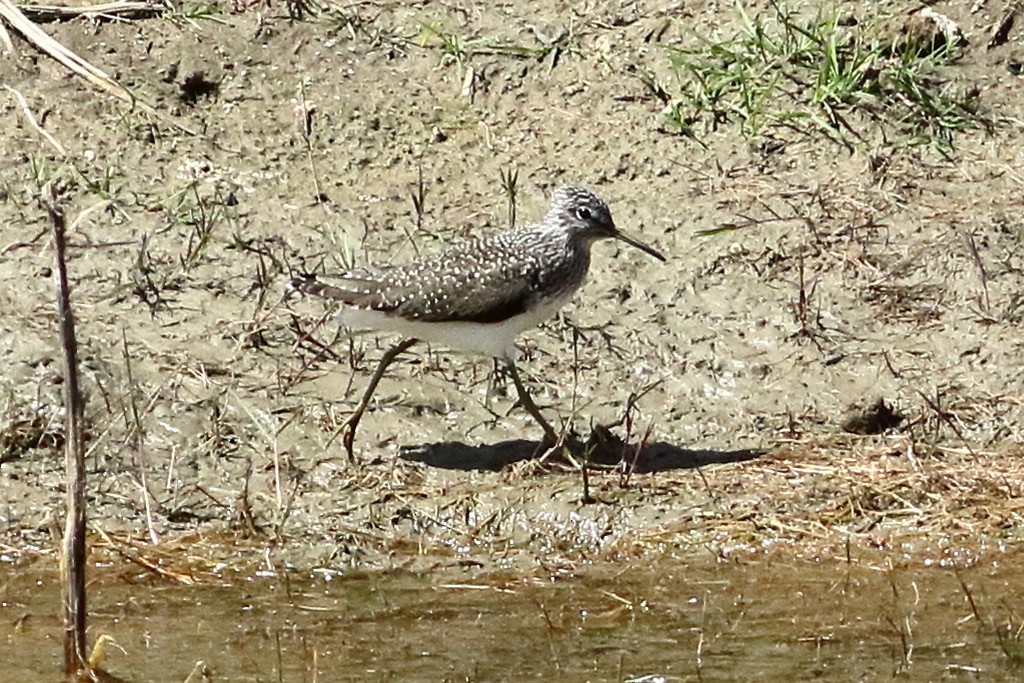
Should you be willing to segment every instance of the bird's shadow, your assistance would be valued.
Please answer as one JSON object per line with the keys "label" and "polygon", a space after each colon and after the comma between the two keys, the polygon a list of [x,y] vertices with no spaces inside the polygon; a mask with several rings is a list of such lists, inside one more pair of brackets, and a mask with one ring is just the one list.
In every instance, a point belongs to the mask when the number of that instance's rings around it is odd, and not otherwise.
{"label": "bird's shadow", "polygon": [[[657,472],[676,469],[694,469],[705,465],[741,462],[755,459],[765,454],[767,449],[739,449],[735,450],[687,449],[662,441],[628,444],[603,427],[597,426],[586,441],[571,438],[565,444],[572,455],[578,459],[582,458],[591,465],[606,466],[624,465],[637,473]],[[454,441],[438,442],[413,446],[403,446],[398,454],[400,458],[444,469],[498,471],[512,464],[541,457],[548,451],[540,441],[522,439],[515,439],[488,444],[475,445]]]}

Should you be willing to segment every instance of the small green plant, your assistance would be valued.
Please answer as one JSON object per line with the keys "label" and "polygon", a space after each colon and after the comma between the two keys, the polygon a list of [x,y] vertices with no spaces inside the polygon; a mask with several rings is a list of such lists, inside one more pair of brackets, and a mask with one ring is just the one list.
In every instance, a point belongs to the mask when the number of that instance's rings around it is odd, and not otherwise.
{"label": "small green plant", "polygon": [[433,24],[425,24],[422,31],[422,45],[433,47],[441,51],[445,59],[455,64],[460,73],[469,54],[469,49],[464,38],[455,33],[448,32]]}
{"label": "small green plant", "polygon": [[500,175],[501,185],[506,197],[508,210],[509,227],[514,229],[517,219],[518,187],[519,175],[518,168],[514,167],[500,170]]}
{"label": "small green plant", "polygon": [[550,59],[549,68],[554,68],[561,54],[572,49],[574,34],[570,31],[566,31],[553,38],[538,37],[538,45],[520,45],[501,42],[483,37],[477,38],[468,38],[453,32],[449,32],[434,24],[423,24],[419,43],[423,46],[434,48],[442,52],[446,61],[455,64],[460,73],[473,55],[503,55],[521,59],[532,59],[538,61]]}
{"label": "small green plant", "polygon": [[[311,230],[318,235],[324,251],[316,255],[315,264],[303,263],[301,270],[312,273],[324,271],[325,261],[329,259],[333,264],[334,268],[342,272],[347,272],[355,267],[356,261],[354,247],[357,243],[343,227],[334,225],[328,222],[311,227]],[[369,232],[369,226],[365,229]]]}
{"label": "small green plant", "polygon": [[178,25],[187,24],[196,30],[200,28],[197,20],[206,20],[226,25],[228,23],[221,17],[223,13],[216,3],[199,2],[189,3],[184,2],[177,6],[166,0],[165,1],[170,10],[163,15],[172,22]]}
{"label": "small green plant", "polygon": [[346,7],[332,4],[322,6],[319,15],[332,32],[344,33],[352,40],[362,39],[375,47],[384,47],[390,52],[404,54],[416,35],[407,35],[403,31],[380,20],[378,16],[372,14],[367,4],[357,3]]}
{"label": "small green plant", "polygon": [[231,190],[215,184],[211,198],[205,196],[199,191],[200,183],[197,179],[188,183],[186,187],[171,196],[168,212],[170,222],[184,225],[188,227],[187,239],[184,252],[178,257],[183,271],[188,272],[201,262],[210,244],[216,227],[221,223],[230,221],[229,207],[236,203]]}
{"label": "small green plant", "polygon": [[354,8],[346,8],[335,5],[331,5],[325,9],[324,17],[328,23],[334,30],[343,31],[349,34],[351,38],[355,39],[356,35],[366,29],[368,22],[362,18]]}
{"label": "small green plant", "polygon": [[[410,192],[410,197],[414,207],[416,229],[418,233],[423,231],[424,227],[424,219],[426,211],[426,205],[427,187],[423,176],[422,165],[419,165],[418,169],[417,182]],[[416,248],[415,241],[413,241],[414,250]]]}
{"label": "small green plant", "polygon": [[154,257],[150,249],[150,234],[144,234],[141,239],[133,268],[128,271],[128,292],[148,307],[154,319],[159,311],[170,307],[170,303],[165,294],[166,290],[175,289],[180,286],[180,277],[168,275],[165,269],[161,268],[162,260]]}
{"label": "small green plant", "polygon": [[943,70],[956,62],[961,52],[954,40],[936,46],[933,39],[908,39],[897,45],[882,30],[867,23],[843,22],[843,14],[800,16],[776,0],[771,1],[768,16],[752,16],[739,7],[739,31],[723,39],[698,36],[695,48],[669,48],[669,61],[675,83],[661,86],[650,72],[638,71],[640,78],[654,95],[665,102],[666,128],[688,135],[700,136],[728,125],[738,125],[743,136],[751,138],[788,128],[807,135],[822,133],[838,144],[853,148],[874,128],[888,141],[908,145],[929,144],[944,152],[952,146],[954,133],[990,125],[979,109],[976,94],[956,88],[943,78]]}

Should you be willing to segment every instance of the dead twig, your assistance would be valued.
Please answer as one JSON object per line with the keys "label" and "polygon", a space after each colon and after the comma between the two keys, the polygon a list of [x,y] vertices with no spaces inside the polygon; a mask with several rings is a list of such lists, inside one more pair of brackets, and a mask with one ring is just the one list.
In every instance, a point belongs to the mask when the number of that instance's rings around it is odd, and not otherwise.
{"label": "dead twig", "polygon": [[36,22],[62,21],[69,20],[83,16],[97,19],[124,20],[148,18],[158,16],[168,11],[168,5],[144,2],[124,1],[126,2],[113,2],[81,7],[54,6],[42,5],[19,5],[18,9],[27,17]]}
{"label": "dead twig", "polygon": [[65,634],[64,641],[64,670],[67,677],[76,677],[89,668],[86,652],[86,591],[85,574],[86,552],[86,490],[84,436],[84,403],[79,385],[78,366],[78,351],[73,313],[71,307],[65,252],[66,248],[65,217],[52,184],[44,188],[41,200],[52,225],[54,237],[60,334],[64,358],[64,397],[67,423],[65,449],[67,481],[67,507],[61,566]]}
{"label": "dead twig", "polygon": [[16,97],[25,114],[27,119],[32,126],[58,153],[61,157],[66,157],[67,153],[61,144],[48,132],[38,123],[23,95],[17,90],[6,85],[3,86]]}

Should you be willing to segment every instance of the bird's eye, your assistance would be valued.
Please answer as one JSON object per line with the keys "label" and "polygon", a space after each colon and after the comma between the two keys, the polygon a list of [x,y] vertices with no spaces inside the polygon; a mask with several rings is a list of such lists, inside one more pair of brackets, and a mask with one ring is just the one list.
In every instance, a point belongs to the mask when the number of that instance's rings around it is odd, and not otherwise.
{"label": "bird's eye", "polygon": [[592,217],[592,212],[590,208],[585,206],[581,206],[576,209],[575,214],[578,219],[585,221],[589,221]]}

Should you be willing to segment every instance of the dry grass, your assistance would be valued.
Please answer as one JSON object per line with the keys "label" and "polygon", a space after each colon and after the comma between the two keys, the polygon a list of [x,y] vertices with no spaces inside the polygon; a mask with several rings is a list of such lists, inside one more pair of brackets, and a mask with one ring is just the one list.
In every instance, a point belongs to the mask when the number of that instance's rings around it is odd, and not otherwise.
{"label": "dry grass", "polygon": [[147,574],[181,582],[221,582],[257,569],[304,566],[341,569],[354,561],[364,569],[455,570],[476,567],[485,573],[520,568],[528,573],[569,570],[580,562],[635,561],[667,554],[705,552],[722,558],[764,554],[841,561],[879,562],[886,556],[963,567],[990,553],[1006,550],[1018,542],[1024,518],[1020,481],[1024,481],[1024,461],[1015,453],[920,446],[902,437],[871,443],[827,443],[817,439],[791,443],[761,458],[736,465],[710,466],[697,472],[671,471],[635,476],[624,486],[618,473],[601,470],[589,473],[594,504],[583,503],[578,473],[538,473],[533,465],[518,465],[503,473],[440,481],[422,467],[402,462],[363,468],[335,481],[333,509],[311,511],[301,492],[289,503],[300,520],[314,514],[316,524],[275,526],[281,510],[265,500],[254,513],[266,523],[184,535],[153,545],[139,535],[100,531],[92,553],[125,561]]}
{"label": "dry grass", "polygon": [[793,445],[763,460],[742,464],[734,473],[716,472],[707,474],[711,489],[736,487],[742,477],[743,487],[755,490],[762,500],[752,506],[729,504],[719,508],[720,514],[705,522],[705,532],[717,537],[727,536],[731,542],[763,547],[770,543],[834,549],[848,542],[884,547],[909,542],[915,549],[929,551],[970,541],[980,551],[999,548],[1024,521],[1020,482],[1024,480],[1024,464],[1011,453],[932,447],[926,456],[915,451],[922,447],[903,437],[880,444],[847,448],[825,443]]}

